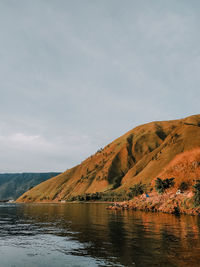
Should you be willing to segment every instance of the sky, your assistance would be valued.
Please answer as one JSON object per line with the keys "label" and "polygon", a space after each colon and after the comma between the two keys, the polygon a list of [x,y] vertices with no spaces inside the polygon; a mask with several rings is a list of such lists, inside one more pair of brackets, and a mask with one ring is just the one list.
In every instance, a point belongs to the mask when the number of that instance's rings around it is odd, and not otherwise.
{"label": "sky", "polygon": [[126,132],[138,125],[157,120],[166,120],[182,118],[195,114],[199,114],[200,80],[200,0],[140,0],[23,0],[0,0],[0,172],[30,172],[63,171],[76,165],[95,152]]}

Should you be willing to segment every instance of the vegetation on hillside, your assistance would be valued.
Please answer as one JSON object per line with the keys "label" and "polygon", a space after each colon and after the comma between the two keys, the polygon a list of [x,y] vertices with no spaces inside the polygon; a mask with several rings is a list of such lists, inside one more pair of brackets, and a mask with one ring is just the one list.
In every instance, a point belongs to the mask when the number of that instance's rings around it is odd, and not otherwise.
{"label": "vegetation on hillside", "polygon": [[155,187],[156,191],[160,194],[164,193],[165,190],[173,186],[174,186],[174,179],[176,178],[171,178],[169,179],[167,178],[163,180],[159,178],[157,178],[155,183]]}
{"label": "vegetation on hillside", "polygon": [[197,181],[193,187],[194,187],[194,193],[195,191],[194,198],[194,205],[196,206],[200,206],[200,180],[197,180]]}
{"label": "vegetation on hillside", "polygon": [[58,175],[60,173],[54,172],[51,172],[47,173],[10,173],[0,174],[0,200],[6,200],[11,199],[15,200],[16,199],[25,192],[30,189],[44,181]]}
{"label": "vegetation on hillside", "polygon": [[146,186],[140,182],[141,183],[135,184],[132,188],[131,186],[129,196],[133,198],[133,197],[137,196],[142,195],[145,191]]}

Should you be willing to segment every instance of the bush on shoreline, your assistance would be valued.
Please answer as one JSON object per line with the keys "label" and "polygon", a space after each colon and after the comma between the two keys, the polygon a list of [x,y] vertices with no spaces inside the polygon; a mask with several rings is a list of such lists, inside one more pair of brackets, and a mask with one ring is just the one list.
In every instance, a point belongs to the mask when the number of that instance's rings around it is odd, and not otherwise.
{"label": "bush on shoreline", "polygon": [[117,193],[113,191],[108,191],[110,192],[99,192],[88,194],[90,193],[74,196],[73,196],[66,200],[68,201],[82,201],[80,202],[89,201],[106,201],[117,202],[124,201],[132,199],[132,195],[129,193],[125,191],[119,192]]}
{"label": "bush on shoreline", "polygon": [[160,194],[164,193],[165,190],[169,188],[174,186],[174,179],[176,178],[172,178],[168,179],[168,178],[163,180],[159,178],[157,178],[155,183],[155,187],[156,191]]}
{"label": "bush on shoreline", "polygon": [[130,187],[130,191],[129,196],[132,198],[136,196],[142,195],[144,193],[145,189],[146,186],[140,182],[141,183],[135,184],[131,189]]}
{"label": "bush on shoreline", "polygon": [[183,181],[183,183],[182,181],[178,189],[182,191],[186,191],[187,190],[189,186],[188,183]]}
{"label": "bush on shoreline", "polygon": [[195,185],[192,187],[194,187],[194,191],[195,195],[194,196],[194,205],[196,206],[200,206],[200,180],[197,180]]}

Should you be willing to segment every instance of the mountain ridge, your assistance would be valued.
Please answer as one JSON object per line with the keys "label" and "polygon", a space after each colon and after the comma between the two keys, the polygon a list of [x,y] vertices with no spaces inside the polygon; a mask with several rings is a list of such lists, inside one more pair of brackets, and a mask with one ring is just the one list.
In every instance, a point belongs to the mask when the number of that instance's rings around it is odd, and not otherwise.
{"label": "mountain ridge", "polygon": [[19,173],[0,173],[0,201],[5,200],[11,199],[15,200],[16,199],[30,188],[35,186],[40,183],[50,178],[59,174],[59,172],[47,172],[43,173],[29,172],[23,172]]}

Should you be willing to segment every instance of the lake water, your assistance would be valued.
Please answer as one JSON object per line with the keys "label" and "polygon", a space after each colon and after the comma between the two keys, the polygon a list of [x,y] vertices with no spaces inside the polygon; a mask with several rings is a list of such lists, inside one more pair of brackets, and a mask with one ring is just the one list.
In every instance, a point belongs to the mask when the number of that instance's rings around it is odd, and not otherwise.
{"label": "lake water", "polygon": [[88,204],[0,204],[0,267],[36,267],[89,266],[179,266],[185,266],[189,267],[200,266],[200,217],[184,216],[177,217],[173,215],[130,211],[111,211],[106,209],[107,204]]}

